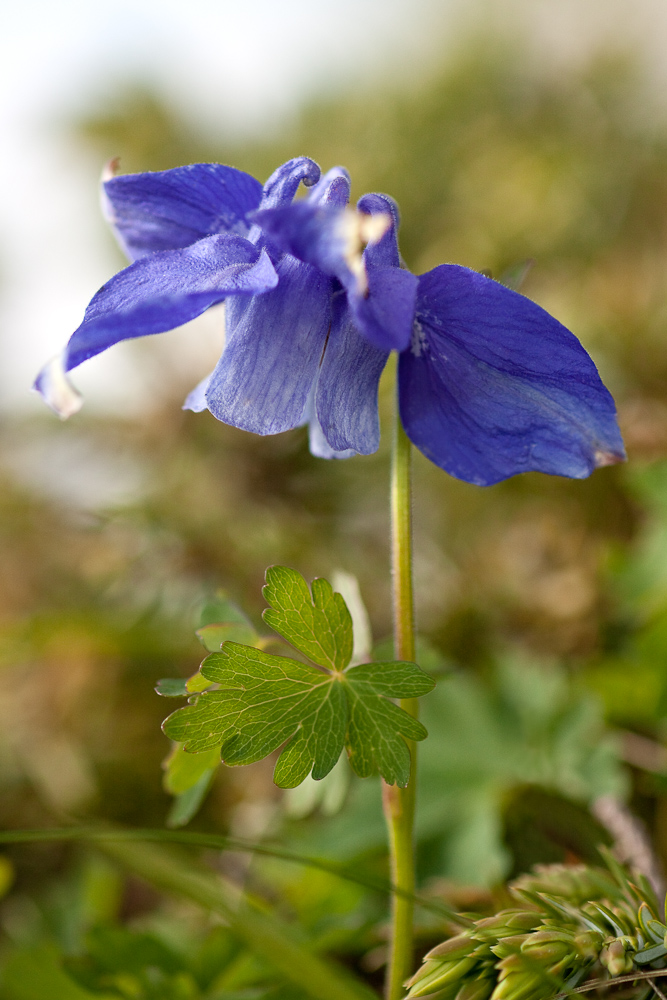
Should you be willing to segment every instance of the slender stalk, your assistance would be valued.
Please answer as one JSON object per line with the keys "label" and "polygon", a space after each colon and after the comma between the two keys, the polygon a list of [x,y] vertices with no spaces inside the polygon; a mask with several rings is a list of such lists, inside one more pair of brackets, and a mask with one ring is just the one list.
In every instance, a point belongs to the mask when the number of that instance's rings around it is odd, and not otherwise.
{"label": "slender stalk", "polygon": [[[412,761],[410,781],[405,789],[383,784],[383,807],[388,828],[392,883],[401,891],[401,895],[394,894],[392,902],[390,953],[385,988],[386,1000],[399,1000],[403,995],[403,984],[412,972],[413,952],[413,896],[415,887],[413,830],[415,802],[416,744],[410,743]],[[415,660],[411,514],[411,446],[400,420],[397,400],[395,416],[391,479],[391,525],[394,635],[394,656],[400,660]],[[416,718],[418,714],[417,699],[402,700],[400,706]]]}

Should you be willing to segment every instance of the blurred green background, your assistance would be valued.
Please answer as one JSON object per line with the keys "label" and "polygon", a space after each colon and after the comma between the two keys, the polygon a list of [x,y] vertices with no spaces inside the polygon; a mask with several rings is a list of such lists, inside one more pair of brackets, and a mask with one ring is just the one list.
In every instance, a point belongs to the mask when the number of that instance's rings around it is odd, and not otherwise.
{"label": "blurred green background", "polygon": [[[617,401],[630,461],[579,483],[529,474],[485,490],[457,482],[415,455],[415,598],[425,666],[439,672],[439,685],[423,706],[430,737],[421,753],[419,863],[425,889],[465,907],[490,905],[492,887],[537,862],[596,860],[599,842],[617,840],[629,806],[650,844],[657,878],[667,855],[667,120],[647,120],[641,68],[631,56],[604,52],[571,73],[542,73],[524,49],[474,37],[434,75],[398,92],[384,86],[313,102],[276,137],[242,142],[198,130],[145,84],[114,92],[104,106],[68,125],[75,146],[101,161],[121,153],[124,172],[164,169],[186,162],[218,159],[264,178],[284,159],[305,152],[327,168],[341,162],[352,171],[355,198],[370,189],[390,192],[402,207],[401,247],[408,266],[418,273],[447,260],[500,276],[532,260],[522,290],[571,328],[589,350]],[[262,572],[271,563],[291,564],[309,578],[341,570],[356,575],[378,644],[390,635],[387,487],[392,370],[383,379],[381,401],[384,436],[378,455],[333,464],[310,457],[304,430],[262,440],[179,408],[191,385],[150,339],[132,347],[154,386],[153,408],[136,419],[82,413],[63,426],[49,415],[2,419],[0,426],[0,664],[0,824],[9,830],[100,818],[132,825],[163,826],[170,809],[160,766],[170,747],[158,727],[171,706],[152,693],[158,677],[193,674],[204,652],[193,634],[203,608],[221,589],[260,625]],[[0,913],[6,944],[31,946],[54,938],[79,961],[78,982],[130,996],[224,996],[262,981],[263,972],[224,939],[211,977],[179,963],[174,920],[203,946],[209,926],[131,883],[120,886],[106,868],[77,851],[43,846],[7,850],[16,878]],[[221,768],[192,828],[272,840],[385,872],[378,783],[355,780],[342,765],[330,781],[284,796],[271,784],[271,761],[243,769]],[[288,865],[224,861],[239,878],[250,878],[304,928],[316,946],[344,956],[372,981],[383,960],[383,902],[324,875],[307,875]],[[104,967],[100,926],[126,919],[149,931],[166,951],[151,960],[164,979],[144,982],[140,942],[133,990]],[[26,971],[10,947],[5,995],[30,1000],[40,995],[21,986]],[[438,929],[423,916],[423,941],[437,939]]]}

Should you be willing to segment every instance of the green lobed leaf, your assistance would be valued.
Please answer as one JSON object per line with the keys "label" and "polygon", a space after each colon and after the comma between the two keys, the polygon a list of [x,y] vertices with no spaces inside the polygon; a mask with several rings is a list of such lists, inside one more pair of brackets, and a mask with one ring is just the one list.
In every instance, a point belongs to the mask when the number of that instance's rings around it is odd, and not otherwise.
{"label": "green lobed leaf", "polygon": [[434,682],[413,663],[365,664],[339,672],[326,672],[286,657],[273,656],[262,651],[226,642],[220,654],[211,654],[202,664],[202,675],[221,688],[201,694],[195,703],[173,713],[163,724],[166,735],[184,745],[185,752],[196,753],[221,746],[221,758],[229,765],[247,764],[262,759],[288,741],[277,761],[273,779],[281,787],[296,787],[310,772],[315,780],[323,778],[334,766],[346,744],[353,769],[363,777],[379,771],[389,783],[407,784],[410,771],[410,753],[404,739],[421,740],[427,735],[425,728],[387,698],[416,697],[432,689]]}
{"label": "green lobed leaf", "polygon": [[[414,663],[396,662],[368,663],[349,667],[353,646],[352,620],[344,600],[325,579],[314,579],[311,590],[300,573],[285,567],[270,567],[263,594],[272,606],[264,612],[265,620],[317,666],[229,640],[204,660],[198,675],[186,682],[192,703],[169,716],[163,724],[164,733],[183,747],[171,756],[173,773],[166,780],[181,794],[201,780],[210,763],[199,768],[182,763],[190,755],[217,754],[229,765],[251,764],[283,747],[275,766],[274,781],[283,788],[297,787],[309,774],[318,781],[331,771],[346,746],[352,768],[363,778],[379,771],[388,783],[405,786],[409,780],[411,759],[408,741],[424,740],[428,731],[391,699],[415,699],[433,689],[435,681]],[[181,767],[186,775],[186,784],[177,787]]]}
{"label": "green lobed leaf", "polygon": [[353,646],[353,633],[351,616],[341,595],[334,592],[328,581],[320,578],[312,581],[312,594],[305,579],[296,571],[288,567],[274,566],[267,570],[263,596],[272,607],[264,611],[263,617],[267,624],[286,639],[298,650],[319,665],[334,670],[343,670],[351,660]]}

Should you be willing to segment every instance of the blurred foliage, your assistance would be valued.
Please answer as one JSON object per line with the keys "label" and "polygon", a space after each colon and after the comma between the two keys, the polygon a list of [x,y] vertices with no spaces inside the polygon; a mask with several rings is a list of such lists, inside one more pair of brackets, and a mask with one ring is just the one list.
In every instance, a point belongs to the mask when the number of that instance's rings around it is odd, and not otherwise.
{"label": "blurred foliage", "polygon": [[[422,699],[422,717],[430,736],[420,747],[420,774],[416,830],[421,878],[438,876],[471,886],[490,885],[536,861],[561,861],[571,856],[598,862],[597,845],[609,838],[585,807],[587,803],[603,795],[624,796],[625,784],[612,744],[602,736],[602,719],[595,699],[572,693],[565,674],[551,666],[504,660],[485,682],[462,672],[440,681],[435,691]],[[336,817],[291,830],[295,842],[305,853],[352,858],[382,851],[385,838],[378,783],[354,781],[345,809]]]}
{"label": "blurred foliage", "polygon": [[[275,139],[240,144],[223,135],[200,135],[155,93],[131,87],[72,131],[103,160],[119,154],[126,172],[210,159],[231,163],[264,179],[283,159],[305,151],[327,168],[340,161],[351,170],[356,192],[387,190],[402,206],[401,246],[408,265],[418,272],[450,259],[500,276],[519,261],[536,260],[522,289],[574,330],[593,355],[618,402],[630,461],[579,483],[528,474],[484,491],[455,481],[415,455],[416,597],[421,630],[430,644],[430,664],[452,665],[425,703],[426,740],[420,764],[419,849],[421,875],[433,893],[489,908],[485,886],[541,862],[594,860],[606,833],[588,809],[600,796],[629,797],[663,863],[667,862],[667,168],[667,122],[642,113],[649,101],[632,58],[603,55],[576,73],[549,74],[520,49],[509,52],[486,41],[473,43],[435,77],[396,93],[384,88],[312,104]],[[357,576],[377,639],[391,632],[387,541],[387,434],[377,455],[333,464],[310,457],[302,430],[263,440],[178,408],[190,385],[155,339],[133,345],[156,405],[141,421],[80,414],[64,428],[48,416],[0,425],[0,660],[4,680],[0,709],[0,823],[10,829],[91,817],[137,825],[162,825],[170,807],[159,767],[170,748],[158,730],[164,707],[152,691],[160,676],[191,677],[203,656],[192,629],[219,586],[259,625],[263,571],[272,562],[293,566],[309,578],[342,569]],[[266,974],[219,927],[117,875],[102,910],[85,911],[81,857],[71,847],[37,846],[7,850],[17,881],[0,907],[6,1000],[37,1000],[57,993],[38,976],[59,976],[61,997],[112,996],[268,1000]],[[194,824],[250,838],[275,837],[385,873],[378,784],[359,782],[341,766],[318,788],[284,803],[271,781],[272,761],[245,768],[220,768]],[[220,863],[300,924],[306,937],[375,981],[384,959],[383,905],[335,879],[225,855]],[[101,468],[125,499],[105,502],[90,484]],[[392,376],[389,369],[380,393],[383,424],[388,427]],[[443,936],[422,916],[424,942]]]}
{"label": "blurred foliage", "polygon": [[[123,891],[122,876],[98,856],[82,856],[66,878],[55,883],[37,906],[28,907],[28,899],[17,897],[5,920],[5,930],[13,945],[2,970],[2,996],[8,1000],[43,1000],[48,996],[63,1000],[129,998],[133,1000],[277,1000],[298,999],[295,989],[276,987],[274,971],[237,943],[228,929],[213,919],[174,904],[155,910],[155,899],[142,900],[144,912],[137,913],[137,899]],[[311,889],[311,907],[301,906],[306,915],[321,903],[322,890]],[[350,902],[343,889],[344,904],[334,904],[339,913],[359,903],[357,896]],[[333,902],[331,888],[325,888],[329,902]]]}

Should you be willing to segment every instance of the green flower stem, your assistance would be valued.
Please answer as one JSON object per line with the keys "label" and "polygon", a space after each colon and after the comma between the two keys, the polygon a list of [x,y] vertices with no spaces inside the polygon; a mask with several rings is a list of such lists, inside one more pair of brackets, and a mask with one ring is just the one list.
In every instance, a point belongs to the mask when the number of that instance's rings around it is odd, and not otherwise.
{"label": "green flower stem", "polygon": [[[413,585],[412,573],[411,458],[411,445],[400,420],[397,403],[395,418],[391,478],[391,524],[394,634],[394,654],[399,660],[413,661],[415,654]],[[409,710],[416,708],[415,700],[409,699],[403,707]],[[410,713],[416,716],[416,711]]]}
{"label": "green flower stem", "polygon": [[[383,784],[383,807],[388,828],[392,883],[402,892],[392,897],[392,908],[390,952],[385,989],[386,1000],[399,1000],[404,995],[403,984],[412,972],[413,952],[413,896],[415,888],[413,827],[415,806],[416,744],[410,743],[411,759],[411,778],[405,790],[394,785]],[[415,657],[411,514],[411,446],[401,422],[397,399],[396,404],[391,477],[391,518],[394,642],[394,654],[397,660],[413,661]],[[418,699],[405,699],[400,702],[402,708],[416,718],[418,714]]]}
{"label": "green flower stem", "polygon": [[97,842],[97,849],[164,892],[188,899],[224,918],[232,931],[251,950],[274,967],[290,982],[314,1000],[371,1000],[373,994],[362,984],[340,967],[315,955],[300,943],[258,903],[242,894],[237,888],[204,868],[194,864],[185,856],[156,845],[119,840],[104,839]]}

